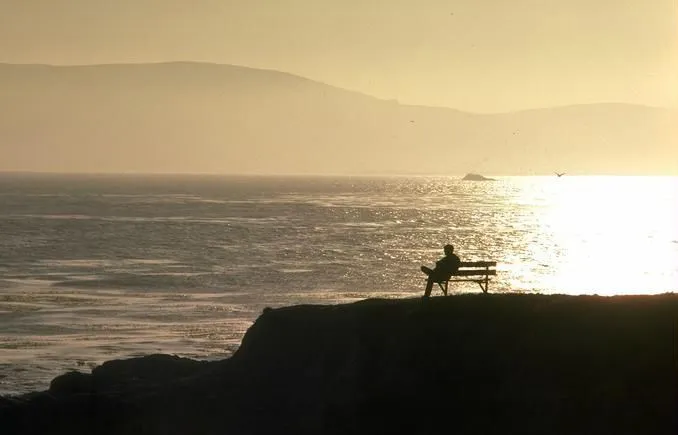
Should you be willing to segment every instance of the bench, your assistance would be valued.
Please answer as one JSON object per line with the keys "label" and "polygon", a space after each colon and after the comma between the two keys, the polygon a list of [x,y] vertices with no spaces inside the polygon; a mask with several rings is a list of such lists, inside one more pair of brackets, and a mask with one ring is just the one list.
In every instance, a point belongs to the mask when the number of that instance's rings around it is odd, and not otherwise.
{"label": "bench", "polygon": [[[438,284],[445,295],[447,295],[448,285],[449,282],[474,282],[478,284],[484,293],[487,293],[490,279],[489,276],[496,276],[496,268],[497,261],[474,261],[472,262],[461,262],[460,265],[459,270],[447,280],[438,282]],[[458,277],[466,277],[464,278],[456,278]]]}

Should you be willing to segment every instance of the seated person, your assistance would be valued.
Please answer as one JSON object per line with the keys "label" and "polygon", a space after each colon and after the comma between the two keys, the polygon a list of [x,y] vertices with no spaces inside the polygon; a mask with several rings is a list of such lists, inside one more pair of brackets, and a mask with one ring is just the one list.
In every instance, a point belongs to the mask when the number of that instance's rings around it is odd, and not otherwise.
{"label": "seated person", "polygon": [[437,261],[434,269],[431,269],[425,266],[421,266],[421,270],[428,275],[427,285],[425,290],[424,297],[429,297],[434,283],[439,283],[448,280],[459,268],[461,262],[458,256],[454,252],[454,247],[449,244],[444,246],[445,257]]}

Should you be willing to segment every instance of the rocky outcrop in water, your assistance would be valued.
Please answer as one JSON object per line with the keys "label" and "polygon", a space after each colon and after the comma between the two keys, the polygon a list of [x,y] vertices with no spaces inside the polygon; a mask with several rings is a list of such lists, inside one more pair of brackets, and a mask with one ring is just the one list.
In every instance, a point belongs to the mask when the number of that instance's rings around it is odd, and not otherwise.
{"label": "rocky outcrop in water", "polygon": [[495,179],[489,178],[479,174],[471,173],[467,173],[462,179],[462,180],[469,181],[496,181]]}
{"label": "rocky outcrop in water", "polygon": [[106,363],[87,374],[71,373],[55,378],[48,391],[0,400],[0,422],[6,434],[259,434],[282,433],[307,434],[380,433],[426,434],[431,433],[482,434],[530,433],[673,434],[677,428],[678,405],[675,349],[678,295],[615,298],[493,294],[399,300],[367,300],[352,304],[328,306],[297,306],[265,311],[248,331],[233,358],[215,362],[200,362],[163,354]]}

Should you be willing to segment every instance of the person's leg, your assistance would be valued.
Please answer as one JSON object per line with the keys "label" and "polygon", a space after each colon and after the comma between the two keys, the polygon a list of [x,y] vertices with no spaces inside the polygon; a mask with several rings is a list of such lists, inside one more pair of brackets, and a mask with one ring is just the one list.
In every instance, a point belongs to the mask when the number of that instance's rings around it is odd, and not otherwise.
{"label": "person's leg", "polygon": [[431,293],[433,286],[434,282],[433,275],[429,275],[427,282],[426,288],[425,290],[424,297],[429,297]]}
{"label": "person's leg", "polygon": [[429,297],[431,293],[433,285],[433,270],[425,266],[421,266],[421,271],[427,275],[428,277],[427,283],[424,295],[424,297]]}

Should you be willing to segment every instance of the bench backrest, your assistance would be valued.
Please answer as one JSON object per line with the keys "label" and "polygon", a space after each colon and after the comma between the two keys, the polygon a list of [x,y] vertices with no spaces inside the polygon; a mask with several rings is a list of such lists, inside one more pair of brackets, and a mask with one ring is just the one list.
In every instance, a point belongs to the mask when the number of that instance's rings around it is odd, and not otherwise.
{"label": "bench backrest", "polygon": [[459,270],[452,276],[477,276],[496,275],[496,270],[491,268],[496,267],[497,261],[474,261],[470,262],[461,262]]}

